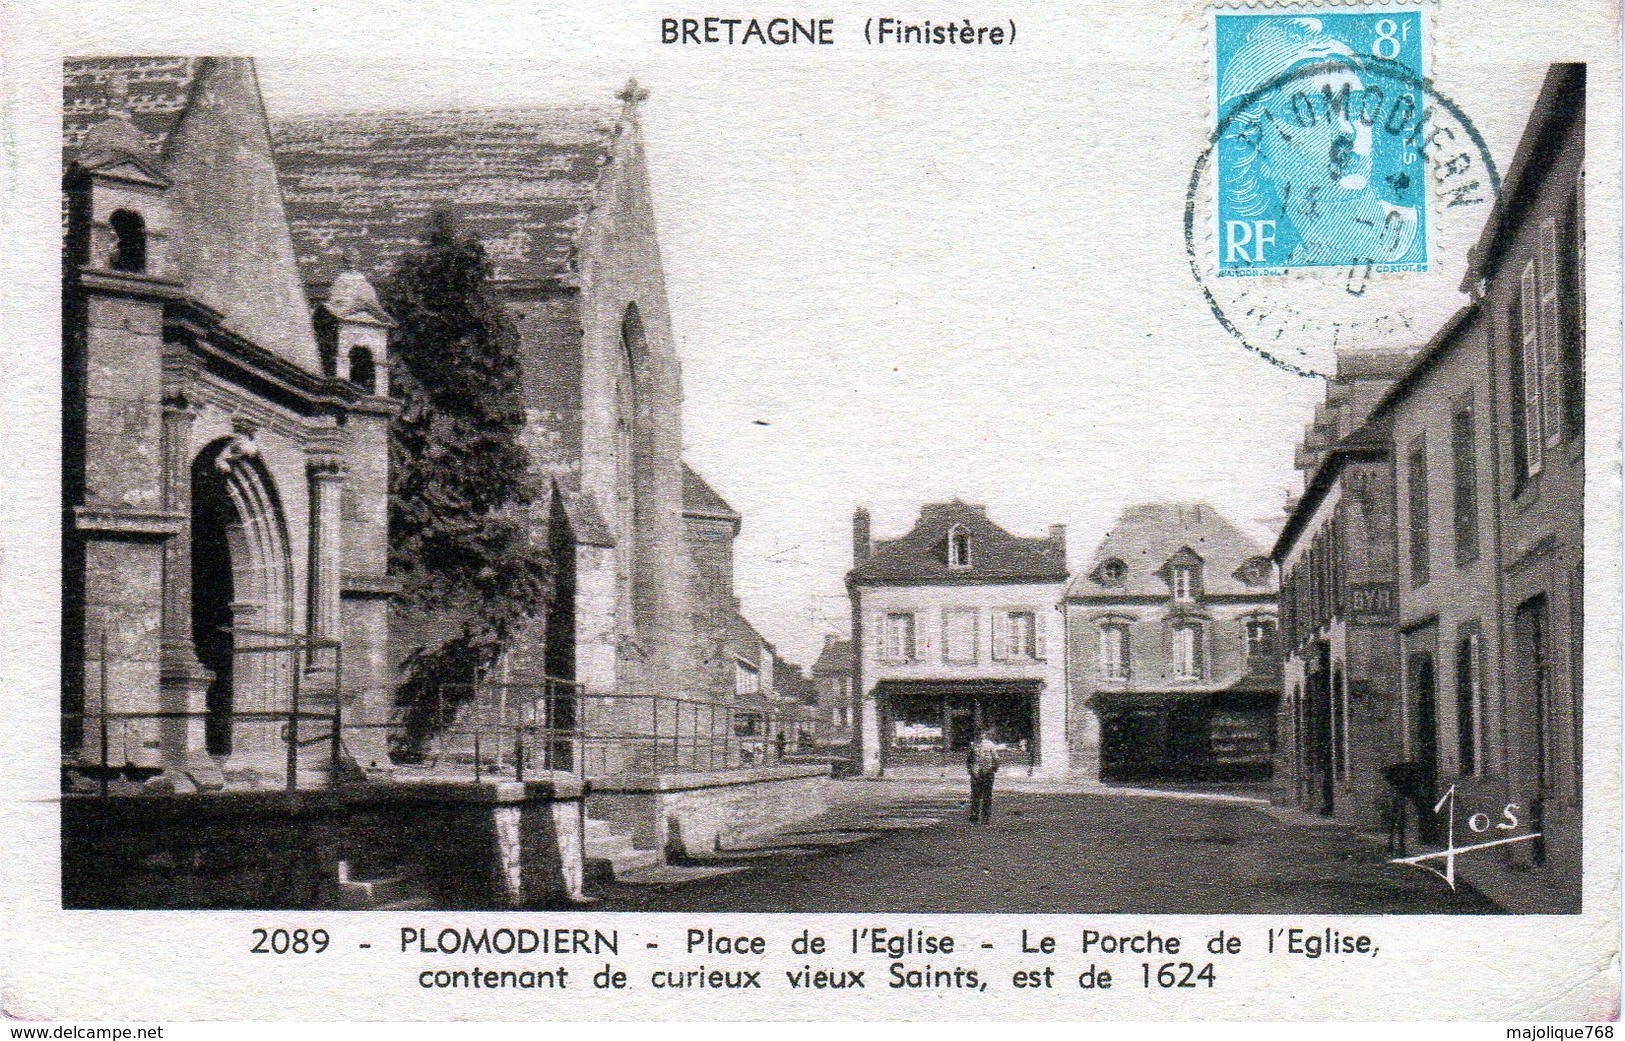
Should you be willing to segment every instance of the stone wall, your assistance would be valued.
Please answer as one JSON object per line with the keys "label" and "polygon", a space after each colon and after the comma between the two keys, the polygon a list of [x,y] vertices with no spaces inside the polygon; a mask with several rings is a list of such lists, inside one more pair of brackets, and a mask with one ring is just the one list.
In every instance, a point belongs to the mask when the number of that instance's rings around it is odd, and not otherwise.
{"label": "stone wall", "polygon": [[592,780],[587,798],[587,815],[630,832],[637,848],[659,850],[668,861],[709,854],[754,836],[785,828],[823,813],[829,806],[829,766],[810,765],[678,774],[606,777]]}
{"label": "stone wall", "polygon": [[62,812],[63,907],[71,908],[152,909],[246,908],[335,908],[344,906],[337,864],[347,862],[351,879],[406,875],[405,894],[422,897],[438,909],[500,909],[550,906],[582,895],[581,783],[566,777],[527,782],[425,782],[374,784],[311,791],[203,793],[171,796],[84,797],[64,800]]}

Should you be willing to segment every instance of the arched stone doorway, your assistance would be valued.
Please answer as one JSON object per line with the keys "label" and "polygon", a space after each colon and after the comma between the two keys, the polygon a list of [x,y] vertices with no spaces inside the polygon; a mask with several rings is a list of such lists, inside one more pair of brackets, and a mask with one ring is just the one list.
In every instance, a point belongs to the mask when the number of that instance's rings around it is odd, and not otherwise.
{"label": "arched stone doorway", "polygon": [[240,434],[211,443],[195,457],[191,469],[191,525],[192,637],[197,658],[213,674],[206,696],[205,742],[208,753],[238,770],[273,771],[282,769],[281,724],[276,720],[247,718],[242,714],[286,709],[298,661],[293,653],[259,654],[249,648],[285,642],[294,625],[292,557],[280,498],[251,438]]}

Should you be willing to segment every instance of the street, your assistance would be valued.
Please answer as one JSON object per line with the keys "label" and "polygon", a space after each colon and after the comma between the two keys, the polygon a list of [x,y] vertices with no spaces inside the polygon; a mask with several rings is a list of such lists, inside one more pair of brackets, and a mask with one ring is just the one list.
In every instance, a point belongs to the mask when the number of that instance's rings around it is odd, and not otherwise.
{"label": "street", "polygon": [[744,912],[1377,914],[1382,913],[1491,913],[1499,909],[1465,885],[1452,892],[1439,877],[1416,868],[1387,864],[1385,851],[1342,826],[1277,819],[1256,801],[1173,793],[1163,796],[1106,789],[1072,792],[1006,784],[995,796],[993,822],[978,826],[965,819],[965,793],[949,781],[897,782],[836,781],[831,811],[790,831],[681,865],[648,868],[599,889],[596,909],[619,911]]}

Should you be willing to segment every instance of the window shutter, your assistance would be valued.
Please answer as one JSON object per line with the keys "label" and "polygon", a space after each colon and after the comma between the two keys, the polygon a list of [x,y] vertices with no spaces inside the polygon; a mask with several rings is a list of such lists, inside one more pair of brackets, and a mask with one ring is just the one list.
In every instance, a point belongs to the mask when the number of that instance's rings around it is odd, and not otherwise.
{"label": "window shutter", "polygon": [[1538,299],[1535,261],[1531,260],[1525,267],[1521,277],[1519,296],[1521,347],[1524,389],[1523,409],[1527,473],[1532,476],[1542,470],[1544,438],[1543,434],[1542,377],[1539,343],[1540,335],[1537,315]]}
{"label": "window shutter", "polygon": [[1127,679],[1131,674],[1131,631],[1128,625],[1123,625],[1116,635],[1119,651],[1119,675]]}
{"label": "window shutter", "polygon": [[1102,675],[1109,678],[1112,674],[1112,644],[1115,639],[1115,633],[1112,627],[1108,625],[1102,625],[1098,630],[1098,658],[1099,670]]}
{"label": "window shutter", "polygon": [[882,613],[875,613],[872,619],[872,626],[873,638],[871,642],[871,656],[877,660],[885,660],[887,656],[886,651],[886,616]]}
{"label": "window shutter", "polygon": [[1562,439],[1562,346],[1561,313],[1559,299],[1559,276],[1556,218],[1547,218],[1542,222],[1538,268],[1540,330],[1539,334],[1542,396],[1542,427],[1546,444],[1554,444]]}
{"label": "window shutter", "polygon": [[1008,623],[1008,614],[1001,611],[994,611],[992,617],[992,656],[994,660],[1003,661],[1008,657],[1007,643]]}
{"label": "window shutter", "polygon": [[1047,642],[1046,638],[1047,622],[1046,612],[1035,611],[1033,615],[1034,621],[1034,630],[1032,654],[1036,660],[1047,660]]}
{"label": "window shutter", "polygon": [[905,615],[904,630],[904,645],[902,649],[902,657],[909,662],[917,659],[916,631],[916,615]]}

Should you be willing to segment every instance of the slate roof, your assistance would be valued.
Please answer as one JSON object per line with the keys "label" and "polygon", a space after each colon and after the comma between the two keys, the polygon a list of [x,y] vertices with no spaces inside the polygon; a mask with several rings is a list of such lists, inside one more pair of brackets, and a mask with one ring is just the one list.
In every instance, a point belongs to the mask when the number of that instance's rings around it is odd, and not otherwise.
{"label": "slate roof", "polygon": [[737,524],[742,517],[700,475],[685,462],[682,467],[683,479],[683,507],[685,515],[713,518],[733,521]]}
{"label": "slate roof", "polygon": [[[1269,595],[1275,590],[1272,574],[1261,584],[1248,585],[1236,575],[1249,560],[1269,564],[1264,549],[1207,503],[1155,502],[1132,506],[1124,510],[1093,553],[1087,569],[1075,578],[1067,590],[1067,597],[1111,598],[1132,595],[1167,597],[1171,589],[1160,571],[1176,555],[1186,548],[1201,559],[1201,591],[1203,595]],[[1122,582],[1107,582],[1103,565],[1110,560],[1123,561]]]}
{"label": "slate roof", "polygon": [[359,269],[379,285],[390,276],[400,253],[420,241],[432,211],[446,210],[484,243],[498,282],[549,283],[572,269],[574,247],[621,124],[617,106],[587,105],[546,108],[456,112],[387,113],[319,116],[279,122],[273,129],[273,147],[305,283],[324,287],[340,272],[346,249],[354,252]]}
{"label": "slate roof", "polygon": [[[1061,582],[1068,578],[1064,539],[1015,537],[989,519],[985,507],[956,500],[924,505],[912,530],[896,540],[876,540],[868,559],[855,565],[848,575],[849,582],[893,584],[975,584],[989,582]],[[948,561],[948,534],[955,525],[961,526],[971,539],[971,566],[950,568]]]}
{"label": "slate roof", "polygon": [[852,672],[854,665],[853,645],[851,640],[836,639],[827,641],[822,651],[812,667],[811,672],[814,677],[830,675],[848,675]]}
{"label": "slate roof", "polygon": [[154,159],[162,155],[170,137],[190,102],[193,88],[210,57],[99,57],[64,59],[63,128],[63,164],[65,169],[76,157],[87,132],[118,109],[128,115]]}

